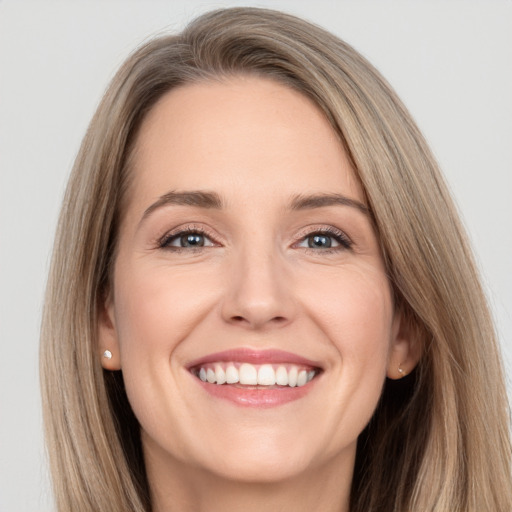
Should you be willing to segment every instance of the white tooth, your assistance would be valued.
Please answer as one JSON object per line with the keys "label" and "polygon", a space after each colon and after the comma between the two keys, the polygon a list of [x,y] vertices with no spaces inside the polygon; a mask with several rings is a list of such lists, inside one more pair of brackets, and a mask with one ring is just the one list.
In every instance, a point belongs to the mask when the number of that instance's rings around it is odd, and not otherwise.
{"label": "white tooth", "polygon": [[273,386],[276,382],[276,376],[274,371],[272,365],[268,364],[264,364],[259,368],[257,376],[257,384],[261,385]]}
{"label": "white tooth", "polygon": [[239,375],[240,383],[244,385],[257,385],[257,373],[256,368],[252,365],[247,363],[243,363],[239,369]]}
{"label": "white tooth", "polygon": [[298,387],[303,386],[307,383],[307,371],[305,370],[303,370],[299,372],[297,380],[297,385]]}
{"label": "white tooth", "polygon": [[290,387],[294,387],[297,385],[298,371],[296,367],[293,367],[289,370],[288,375],[288,384]]}
{"label": "white tooth", "polygon": [[210,367],[206,372],[206,380],[210,383],[214,383],[215,381],[215,373]]}
{"label": "white tooth", "polygon": [[312,380],[313,379],[315,375],[315,372],[316,371],[312,370],[308,372],[307,376],[307,380],[308,382]]}
{"label": "white tooth", "polygon": [[283,386],[287,386],[288,384],[288,373],[285,367],[280,365],[277,369],[276,374],[276,383],[279,385]]}
{"label": "white tooth", "polygon": [[231,364],[227,366],[226,371],[226,382],[227,384],[231,384],[238,383],[239,381],[239,373],[236,367],[232,364]]}
{"label": "white tooth", "polygon": [[204,368],[200,368],[199,374],[199,378],[204,382],[206,382],[206,372]]}
{"label": "white tooth", "polygon": [[226,381],[226,375],[224,370],[221,365],[215,365],[215,373],[216,383],[219,385],[224,384]]}

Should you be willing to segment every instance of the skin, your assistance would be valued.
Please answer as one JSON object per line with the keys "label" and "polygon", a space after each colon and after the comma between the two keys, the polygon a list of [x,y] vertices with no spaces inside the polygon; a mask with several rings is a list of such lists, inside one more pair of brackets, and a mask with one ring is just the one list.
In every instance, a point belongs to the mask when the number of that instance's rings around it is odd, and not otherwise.
{"label": "skin", "polygon": [[[121,227],[112,288],[101,317],[99,351],[112,350],[113,358],[102,359],[105,369],[122,369],[130,403],[141,425],[143,447],[155,511],[306,510],[347,511],[357,440],[376,407],[385,377],[400,378],[399,365],[408,374],[417,358],[394,306],[379,246],[369,215],[357,207],[338,204],[295,210],[290,208],[290,199],[298,195],[337,193],[364,204],[364,194],[344,150],[332,128],[317,107],[301,94],[266,78],[236,77],[228,80],[187,85],[167,93],[145,118],[136,145],[133,182]],[[311,390],[301,399],[272,408],[241,407],[208,395],[187,368],[188,363],[207,354],[239,347],[284,350],[320,362],[323,372],[313,380]],[[151,208],[165,193],[187,191],[217,192],[223,203],[223,209],[171,204]],[[161,238],[188,228],[207,231],[203,248],[179,248],[179,237],[171,240],[171,246],[161,247]],[[312,234],[328,229],[343,233],[352,243],[348,249],[324,232],[334,248],[308,247]]]}

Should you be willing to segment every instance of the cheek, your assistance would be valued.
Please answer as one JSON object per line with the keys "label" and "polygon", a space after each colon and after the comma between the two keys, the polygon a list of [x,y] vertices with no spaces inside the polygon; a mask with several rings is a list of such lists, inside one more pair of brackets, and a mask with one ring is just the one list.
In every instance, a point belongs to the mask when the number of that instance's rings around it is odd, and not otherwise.
{"label": "cheek", "polygon": [[[165,266],[143,265],[138,268],[134,265],[130,268],[121,269],[116,277],[115,302],[115,320],[121,358],[121,366],[130,403],[142,423],[153,416],[153,412],[147,410],[152,404],[166,401],[169,396],[168,390],[176,388],[178,379],[183,369],[178,355],[183,342],[218,302],[217,296],[219,287],[205,276],[194,275],[188,272],[165,268]],[[173,408],[180,407],[174,396]]]}
{"label": "cheek", "polygon": [[140,269],[126,269],[118,275],[116,291],[116,326],[123,356],[128,356],[135,352],[152,352],[159,349],[169,353],[197,324],[215,302],[218,286],[214,283],[211,275],[200,275],[185,271],[149,265]]}
{"label": "cheek", "polygon": [[346,404],[347,408],[339,408],[341,413],[350,411],[354,418],[359,416],[361,424],[365,423],[371,416],[380,396],[385,377],[393,335],[393,306],[389,284],[383,272],[377,272],[366,269],[357,270],[345,268],[345,271],[338,271],[315,288],[309,287],[313,292],[308,294],[308,306],[309,315],[324,334],[325,343],[330,344],[337,354],[336,358],[341,363],[335,367],[337,386],[337,393],[340,403]]}
{"label": "cheek", "polygon": [[166,437],[162,430],[165,426],[174,432],[178,426],[177,418],[186,417],[187,403],[180,393],[169,391],[178,389],[183,370],[179,354],[182,343],[218,303],[218,286],[213,277],[166,267],[165,265],[120,266],[116,269],[115,308],[115,322],[121,357],[121,365],[128,398],[136,416],[145,431],[153,433],[155,438]]}
{"label": "cheek", "polygon": [[344,268],[323,277],[321,281],[317,279],[315,283],[305,283],[310,292],[302,294],[308,297],[308,308],[312,316],[327,334],[330,341],[338,350],[342,358],[366,358],[372,354],[388,354],[392,331],[393,309],[390,288],[384,273],[363,267],[364,268]]}
{"label": "cheek", "polygon": [[355,286],[343,294],[341,306],[337,313],[331,311],[333,317],[337,315],[337,321],[332,317],[333,335],[333,340],[343,359],[374,367],[384,367],[387,360],[387,356],[390,347],[392,318],[391,303],[386,286],[378,286],[373,282],[366,281]]}

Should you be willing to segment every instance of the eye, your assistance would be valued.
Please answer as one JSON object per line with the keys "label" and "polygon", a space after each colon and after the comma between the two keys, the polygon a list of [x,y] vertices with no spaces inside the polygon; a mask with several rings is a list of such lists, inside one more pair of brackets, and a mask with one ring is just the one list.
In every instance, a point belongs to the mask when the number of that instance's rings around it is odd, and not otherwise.
{"label": "eye", "polygon": [[213,246],[215,245],[209,237],[202,231],[196,229],[194,230],[183,230],[176,233],[172,233],[167,235],[160,241],[159,245],[161,248],[178,249],[193,249]]}
{"label": "eye", "polygon": [[312,235],[307,237],[308,248],[317,248],[321,249],[335,247],[340,244],[331,236],[323,234]]}
{"label": "eye", "polygon": [[352,243],[348,237],[341,231],[330,229],[328,230],[323,230],[310,233],[302,238],[296,245],[298,247],[317,250],[321,251],[351,249]]}

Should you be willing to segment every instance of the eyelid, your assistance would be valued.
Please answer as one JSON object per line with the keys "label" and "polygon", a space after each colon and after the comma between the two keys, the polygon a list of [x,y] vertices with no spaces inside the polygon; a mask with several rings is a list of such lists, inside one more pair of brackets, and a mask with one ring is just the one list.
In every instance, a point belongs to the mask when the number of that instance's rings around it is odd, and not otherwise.
{"label": "eyelid", "polygon": [[323,249],[304,248],[304,249],[313,251],[317,253],[320,252],[329,252],[349,250],[353,247],[353,242],[345,232],[333,226],[317,225],[302,228],[295,238],[293,246],[297,246],[298,243],[305,241],[305,239],[316,234],[326,235],[335,238],[339,245],[339,246]]}
{"label": "eyelid", "polygon": [[[189,248],[166,245],[169,241],[181,235],[189,233],[195,233],[203,235],[211,241],[213,246],[218,246],[220,245],[215,234],[205,226],[191,223],[191,224],[181,225],[169,231],[167,231],[161,236],[157,237],[156,244],[157,248],[166,249],[179,250],[181,249],[194,250],[202,249],[204,247]],[[211,247],[210,245],[205,247]]]}
{"label": "eyelid", "polygon": [[[307,226],[301,229],[294,238],[292,247],[296,247],[308,237],[317,234],[319,234],[333,237],[339,245],[334,247],[323,249],[303,248],[317,253],[320,252],[326,253],[347,250],[352,248],[353,243],[349,236],[342,230],[333,226],[319,225]],[[220,246],[219,238],[212,230],[205,226],[193,223],[178,226],[156,238],[155,247],[162,249],[172,248],[172,250],[178,250],[182,249],[191,250],[192,248],[173,246],[166,245],[170,240],[187,233],[197,233],[205,236],[212,242],[212,246]],[[206,246],[194,248],[200,250]]]}

